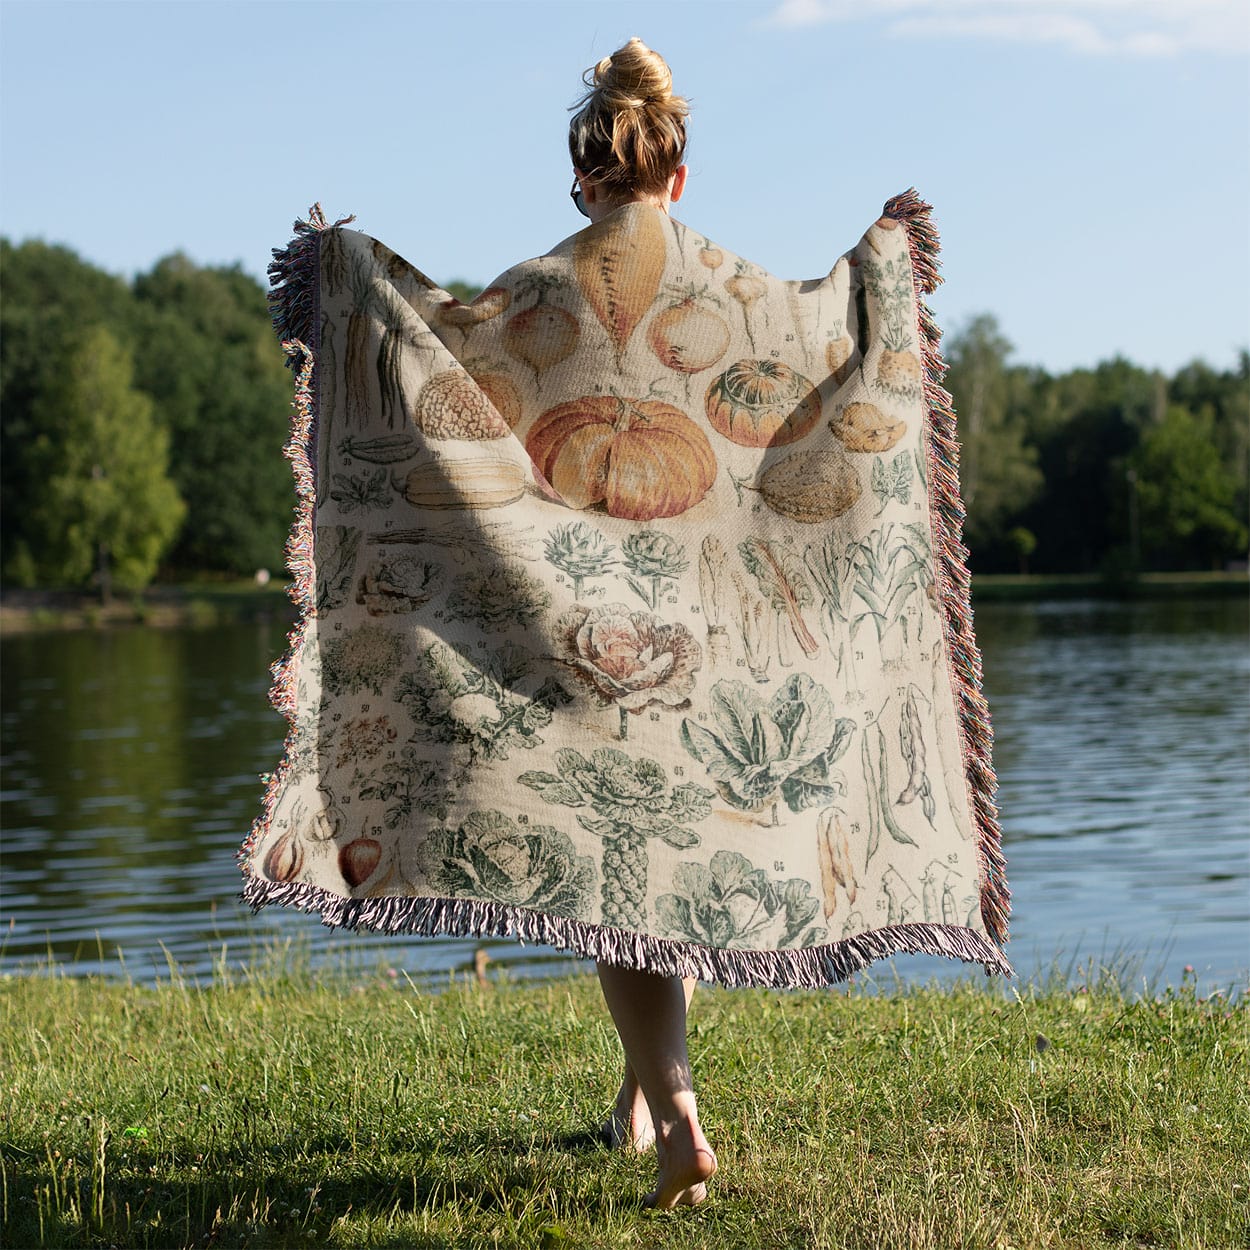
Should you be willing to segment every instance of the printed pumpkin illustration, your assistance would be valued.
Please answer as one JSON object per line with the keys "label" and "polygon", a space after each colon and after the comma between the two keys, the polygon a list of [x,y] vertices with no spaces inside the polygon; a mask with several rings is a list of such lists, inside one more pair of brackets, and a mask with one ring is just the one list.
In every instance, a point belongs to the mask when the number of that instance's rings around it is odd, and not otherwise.
{"label": "printed pumpkin illustration", "polygon": [[713,428],[737,445],[757,448],[787,444],[807,435],[821,415],[821,400],[811,383],[785,363],[771,360],[744,359],[737,362],[713,381],[706,392],[706,411]]}
{"label": "printed pumpkin illustration", "polygon": [[658,212],[644,208],[640,211],[619,212],[579,233],[574,244],[574,270],[580,290],[612,340],[619,356],[642,319],[658,296],[666,262],[666,249],[664,231]]}
{"label": "printed pumpkin illustration", "polygon": [[510,433],[510,428],[481,389],[464,369],[458,368],[435,374],[421,389],[415,405],[414,419],[423,432],[433,438],[481,441],[505,437]]}
{"label": "printed pumpkin illustration", "polygon": [[581,510],[600,504],[614,517],[643,521],[677,515],[696,505],[710,490],[718,466],[708,438],[692,420],[673,405],[660,401],[589,395],[548,409],[536,420],[526,440],[526,449],[538,470],[568,505]]}
{"label": "printed pumpkin illustration", "polygon": [[871,403],[855,402],[846,405],[840,416],[830,422],[830,427],[849,452],[882,452],[894,446],[907,430],[906,422],[888,415]]}

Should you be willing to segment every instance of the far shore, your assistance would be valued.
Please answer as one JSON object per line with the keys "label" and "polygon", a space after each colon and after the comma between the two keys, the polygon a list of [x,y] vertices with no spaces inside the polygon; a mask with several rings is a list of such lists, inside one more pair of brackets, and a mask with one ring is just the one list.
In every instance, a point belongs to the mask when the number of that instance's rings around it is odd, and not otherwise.
{"label": "far shore", "polygon": [[[72,589],[0,588],[0,637],[48,631],[142,625],[160,627],[205,627],[219,624],[274,619],[294,621],[296,610],[286,592],[286,583],[275,579],[263,584],[249,579],[158,584],[138,594],[117,593],[109,604],[102,604],[98,594]],[[1098,574],[979,574],[973,576],[973,603],[1089,599],[1172,599],[1246,596],[1250,589],[1250,577],[1245,570],[1233,571],[1146,573],[1133,578],[1109,579]]]}

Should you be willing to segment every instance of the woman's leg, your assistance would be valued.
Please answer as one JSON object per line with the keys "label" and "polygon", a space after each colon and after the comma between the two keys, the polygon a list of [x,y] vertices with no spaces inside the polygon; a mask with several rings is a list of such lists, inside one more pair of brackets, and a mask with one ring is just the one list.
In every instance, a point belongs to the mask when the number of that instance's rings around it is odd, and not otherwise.
{"label": "woman's leg", "polygon": [[706,1195],[705,1182],[716,1170],[716,1159],[699,1125],[686,1044],[686,991],[681,978],[660,976],[599,963],[598,970],[603,992],[629,1062],[648,1104],[654,1129],[659,1167],[658,1187],[648,1196],[648,1203],[660,1208],[699,1203]]}
{"label": "woman's leg", "polygon": [[[601,1130],[601,1135],[607,1144],[616,1148],[628,1148],[642,1153],[655,1144],[655,1133],[650,1111],[632,1065],[626,1055],[624,1078],[608,1120]],[[683,978],[684,996],[687,1012],[697,984],[697,978]]]}

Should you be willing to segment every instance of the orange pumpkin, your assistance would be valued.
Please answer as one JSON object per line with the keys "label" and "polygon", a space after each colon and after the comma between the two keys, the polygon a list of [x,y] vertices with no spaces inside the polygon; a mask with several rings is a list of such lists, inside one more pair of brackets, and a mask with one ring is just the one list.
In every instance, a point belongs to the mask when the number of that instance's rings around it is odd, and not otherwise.
{"label": "orange pumpkin", "polygon": [[718,467],[709,441],[698,425],[676,407],[657,400],[626,399],[609,396],[587,396],[552,407],[537,419],[526,438],[526,449],[539,471],[569,506],[582,509],[602,503],[610,516],[642,521],[678,515],[697,504],[710,489]]}
{"label": "orange pumpkin", "polygon": [[705,403],[708,418],[715,429],[736,444],[757,448],[788,444],[806,435],[816,425],[821,413],[821,399],[811,383],[785,363],[773,360],[745,359],[737,362],[714,380],[708,388]]}

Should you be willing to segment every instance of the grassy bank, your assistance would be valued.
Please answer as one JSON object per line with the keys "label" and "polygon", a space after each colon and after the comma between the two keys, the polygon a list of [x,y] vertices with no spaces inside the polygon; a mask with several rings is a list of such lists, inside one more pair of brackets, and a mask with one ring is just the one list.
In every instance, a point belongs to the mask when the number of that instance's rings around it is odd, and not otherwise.
{"label": "grassy bank", "polygon": [[199,990],[175,983],[152,990],[100,981],[21,977],[0,983],[4,1239],[5,1246],[438,1247],[950,1247],[1245,1246],[1250,1232],[1250,1071],[1246,1004],[1198,999],[1188,984],[1149,1001],[1130,999],[1114,986],[1022,990],[1015,999],[978,985],[877,996],[858,990],[795,994],[700,989],[691,1011],[691,1046],[705,1122],[722,1164],[706,1206],[662,1215],[638,1209],[654,1162],[608,1152],[585,1137],[607,1107],[619,1076],[615,1039],[593,978],[416,993],[400,978],[338,979],[273,972]]}
{"label": "grassy bank", "polygon": [[294,620],[295,609],[286,593],[286,583],[276,579],[262,586],[249,579],[230,581],[207,581],[155,586],[140,594],[115,596],[107,606],[97,596],[74,590],[33,590],[5,588],[0,598],[0,635],[45,631],[139,625],[162,627],[185,626],[207,626],[232,622],[276,618]]}
{"label": "grassy bank", "polygon": [[[156,626],[201,626],[274,617],[293,620],[296,613],[282,582],[274,581],[263,587],[249,581],[199,582],[154,587],[139,595],[117,597],[106,607],[94,596],[78,591],[5,589],[0,596],[0,634],[141,624]],[[973,580],[973,602],[1087,598],[1181,598],[1244,597],[1250,589],[1246,573],[1149,573],[1132,580],[1109,580],[1096,575],[977,575]]]}

